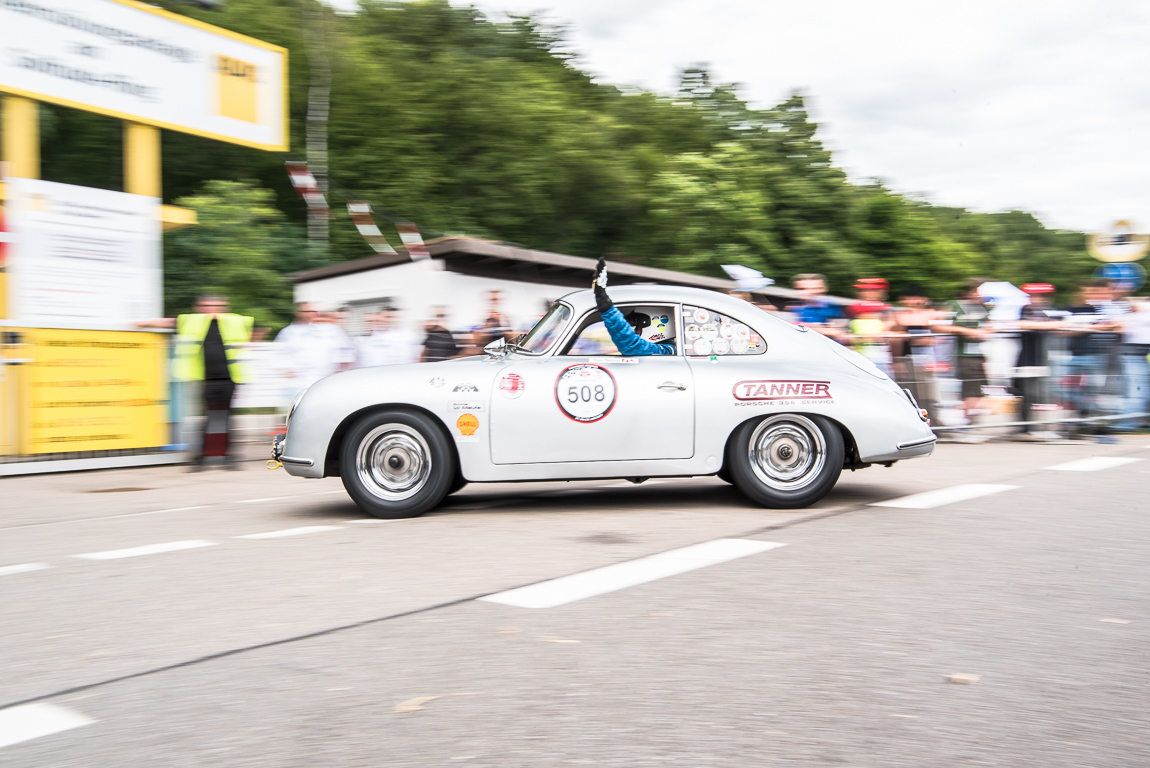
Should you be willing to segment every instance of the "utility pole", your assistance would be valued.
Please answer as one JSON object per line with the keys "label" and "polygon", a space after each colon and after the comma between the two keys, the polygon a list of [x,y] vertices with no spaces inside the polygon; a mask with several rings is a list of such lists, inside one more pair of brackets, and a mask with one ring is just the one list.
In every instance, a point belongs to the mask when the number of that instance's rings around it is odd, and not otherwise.
{"label": "utility pole", "polygon": [[[327,53],[325,32],[326,22],[325,10],[318,0],[306,0],[303,5],[303,29],[308,58],[309,72],[308,110],[306,120],[306,158],[308,169],[314,177],[320,194],[327,200],[329,191],[328,172],[327,126],[330,108],[331,69]],[[308,240],[326,257],[328,251],[330,224],[328,216],[317,216],[309,207],[308,220]]]}

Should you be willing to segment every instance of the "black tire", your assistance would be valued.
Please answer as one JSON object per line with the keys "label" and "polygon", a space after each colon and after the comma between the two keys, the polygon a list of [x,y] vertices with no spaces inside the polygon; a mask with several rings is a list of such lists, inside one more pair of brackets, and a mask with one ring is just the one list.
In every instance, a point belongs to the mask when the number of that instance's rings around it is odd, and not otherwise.
{"label": "black tire", "polygon": [[726,463],[715,475],[717,478],[728,484],[734,484],[729,467]]}
{"label": "black tire", "polygon": [[457,473],[456,477],[449,488],[446,495],[452,495],[463,489],[468,483],[462,476],[463,475]]}
{"label": "black tire", "polygon": [[845,443],[842,433],[834,423],[821,416],[784,413],[746,422],[733,432],[729,446],[729,469],[735,485],[748,498],[768,508],[789,509],[806,507],[818,501],[833,488],[842,470],[845,453]]}
{"label": "black tire", "polygon": [[446,436],[438,424],[424,414],[397,409],[389,409],[364,416],[346,433],[341,446],[340,472],[345,489],[361,510],[377,518],[396,519],[416,517],[436,507],[448,493],[458,475],[455,457]]}

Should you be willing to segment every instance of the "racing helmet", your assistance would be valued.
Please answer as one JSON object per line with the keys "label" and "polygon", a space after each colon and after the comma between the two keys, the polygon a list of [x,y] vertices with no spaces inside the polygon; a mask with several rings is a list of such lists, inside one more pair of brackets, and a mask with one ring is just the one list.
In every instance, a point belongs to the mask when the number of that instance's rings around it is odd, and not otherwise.
{"label": "racing helmet", "polygon": [[673,311],[668,307],[636,307],[627,310],[624,317],[639,336],[645,340],[656,343],[672,340],[675,336],[675,319]]}

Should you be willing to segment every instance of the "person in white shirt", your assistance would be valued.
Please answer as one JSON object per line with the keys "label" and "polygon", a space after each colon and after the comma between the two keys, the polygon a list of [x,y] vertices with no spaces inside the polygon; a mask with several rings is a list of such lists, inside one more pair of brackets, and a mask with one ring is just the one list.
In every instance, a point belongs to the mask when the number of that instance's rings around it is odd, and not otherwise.
{"label": "person in white shirt", "polygon": [[400,312],[392,308],[386,308],[368,318],[372,330],[370,334],[356,339],[358,351],[358,367],[365,367],[412,363],[418,361],[421,349],[420,339],[415,333],[400,326]]}
{"label": "person in white shirt", "polygon": [[333,329],[346,338],[338,326],[316,322],[318,313],[312,304],[304,302],[296,305],[294,322],[280,331],[275,340],[276,344],[282,345],[284,367],[288,372],[288,393],[291,399],[320,379],[342,369],[340,358],[343,354],[336,346]]}
{"label": "person in white shirt", "polygon": [[327,334],[331,348],[331,361],[334,366],[333,372],[348,370],[356,366],[357,350],[356,345],[346,331],[346,326],[350,312],[348,307],[344,306],[334,311],[317,313],[316,321]]}

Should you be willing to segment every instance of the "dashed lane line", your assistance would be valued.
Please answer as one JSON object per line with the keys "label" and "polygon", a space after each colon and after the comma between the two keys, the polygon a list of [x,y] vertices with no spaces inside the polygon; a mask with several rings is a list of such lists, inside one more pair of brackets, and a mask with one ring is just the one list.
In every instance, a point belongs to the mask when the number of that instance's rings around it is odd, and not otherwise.
{"label": "dashed lane line", "polygon": [[40,523],[24,524],[0,528],[0,530],[4,530],[39,527],[106,520],[187,511],[207,508],[212,505],[200,505],[196,506],[164,509],[87,518],[80,518],[72,520],[65,520]]}
{"label": "dashed lane line", "polygon": [[9,746],[91,724],[97,721],[70,709],[47,703],[35,703],[14,707],[0,711],[0,748]]}
{"label": "dashed lane line", "polygon": [[0,576],[43,570],[51,568],[50,565],[42,563],[27,563],[0,567]]}
{"label": "dashed lane line", "polygon": [[346,494],[345,490],[340,489],[293,496],[275,497],[241,500],[226,500],[210,504],[153,510],[120,514],[36,523],[22,524],[0,527],[0,530],[7,530],[71,524],[171,513],[197,510],[230,504],[266,502],[275,500],[300,499],[315,495]]}
{"label": "dashed lane line", "polygon": [[334,530],[341,530],[342,526],[303,526],[294,528],[236,536],[231,538],[242,539],[268,539],[295,536]]}
{"label": "dashed lane line", "polygon": [[1104,470],[1126,465],[1140,461],[1138,458],[1110,457],[1097,456],[1069,462],[1044,468],[1045,470],[1064,471],[1090,472]]}
{"label": "dashed lane line", "polygon": [[212,546],[217,542],[201,540],[187,540],[116,550],[75,555],[72,557],[91,560],[108,560],[156,554]]}
{"label": "dashed lane line", "polygon": [[873,502],[868,506],[888,507],[912,509],[928,509],[1016,489],[1022,486],[1010,485],[980,484],[965,484],[907,496],[880,502]]}
{"label": "dashed lane line", "polygon": [[526,608],[549,608],[638,585],[784,546],[780,543],[741,539],[719,539],[534,584],[482,597],[478,600]]}

